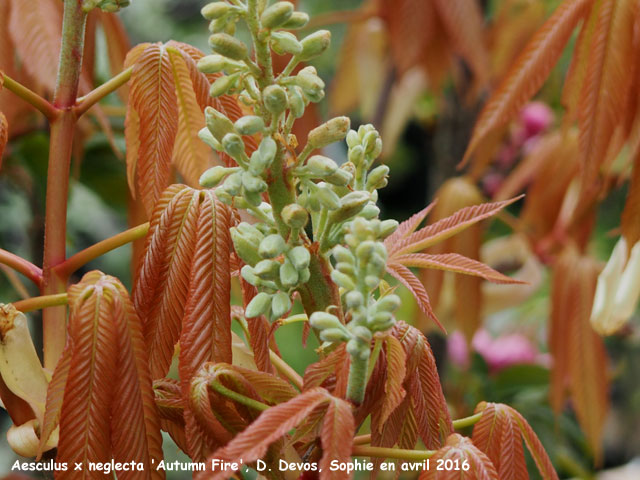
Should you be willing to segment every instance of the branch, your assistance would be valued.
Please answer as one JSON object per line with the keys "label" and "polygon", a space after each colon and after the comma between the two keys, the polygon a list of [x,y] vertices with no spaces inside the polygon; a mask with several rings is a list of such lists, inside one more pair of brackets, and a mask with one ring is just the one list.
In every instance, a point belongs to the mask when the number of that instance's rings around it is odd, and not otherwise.
{"label": "branch", "polygon": [[225,387],[220,383],[215,380],[211,382],[210,381],[209,386],[216,391],[216,392],[225,396],[236,402],[259,411],[264,411],[268,409],[269,405],[256,400],[252,399],[232,390]]}
{"label": "branch", "polygon": [[85,113],[94,105],[111,93],[115,91],[128,82],[132,75],[133,67],[129,67],[120,73],[92,91],[83,97],[79,98],[74,109],[78,117],[79,117]]}
{"label": "branch", "polygon": [[29,312],[49,307],[67,305],[68,301],[68,297],[66,293],[61,293],[61,294],[38,296],[16,302],[12,304],[16,309],[23,313]]}
{"label": "branch", "polygon": [[456,420],[453,420],[452,422],[454,429],[460,429],[471,426],[478,422],[481,418],[484,413],[481,412],[474,415]]}
{"label": "branch", "polygon": [[437,452],[429,450],[408,450],[392,448],[375,447],[360,445],[354,445],[352,448],[352,456],[362,456],[382,458],[390,458],[413,461],[420,461],[427,460]]}
{"label": "branch", "polygon": [[20,257],[0,248],[0,262],[10,267],[28,278],[39,287],[42,280],[42,270],[30,262]]}
{"label": "branch", "polygon": [[0,73],[3,77],[3,81],[0,83],[10,91],[31,105],[43,114],[49,120],[53,120],[58,114],[58,110],[48,101],[36,93],[21,84],[2,72]]}
{"label": "branch", "polygon": [[59,276],[67,276],[96,258],[101,256],[110,251],[118,248],[145,236],[149,229],[149,222],[139,225],[95,244],[77,253],[53,269]]}
{"label": "branch", "polygon": [[274,352],[271,349],[269,352],[271,361],[274,366],[278,372],[290,381],[297,389],[301,391],[303,387],[303,380],[297,372],[288,364]]}

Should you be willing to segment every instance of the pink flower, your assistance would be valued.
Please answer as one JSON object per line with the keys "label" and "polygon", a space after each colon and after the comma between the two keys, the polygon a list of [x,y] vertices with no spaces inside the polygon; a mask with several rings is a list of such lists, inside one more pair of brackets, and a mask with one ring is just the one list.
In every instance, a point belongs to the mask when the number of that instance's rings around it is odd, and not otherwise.
{"label": "pink flower", "polygon": [[520,116],[521,121],[526,133],[526,138],[530,138],[545,130],[550,126],[554,119],[554,114],[550,107],[544,103],[540,102],[531,102],[522,109]]}

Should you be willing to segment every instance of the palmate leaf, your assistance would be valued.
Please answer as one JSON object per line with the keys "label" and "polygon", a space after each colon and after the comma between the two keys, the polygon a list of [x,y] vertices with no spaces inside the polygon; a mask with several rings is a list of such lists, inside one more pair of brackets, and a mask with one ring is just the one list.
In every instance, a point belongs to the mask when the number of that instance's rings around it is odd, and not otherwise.
{"label": "palmate leaf", "polygon": [[532,456],[541,475],[544,480],[557,480],[558,477],[542,445],[528,423],[520,413],[507,405],[482,402],[476,408],[476,413],[482,412],[482,416],[479,422],[474,426],[472,439],[474,444],[488,456],[496,468],[501,480],[526,480],[530,477],[527,471],[522,442],[524,442]]}
{"label": "palmate leaf", "polygon": [[[489,458],[473,444],[471,440],[458,434],[452,434],[447,438],[445,446],[438,450],[430,460],[430,468],[423,471],[418,478],[421,480],[496,480],[504,478],[499,477],[494,466]],[[461,465],[466,461],[469,467],[469,470],[459,469],[448,469],[438,470],[436,467],[439,460],[449,460],[460,462],[457,464]]]}
{"label": "palmate leaf", "polygon": [[529,42],[501,83],[499,87],[489,100],[483,109],[475,126],[463,162],[466,162],[483,141],[496,129],[509,122],[538,90],[542,85],[560,56],[573,31],[578,23],[586,14],[593,0],[567,0],[562,2],[553,14]]}
{"label": "palmate leaf", "polygon": [[144,463],[146,473],[123,472],[123,478],[164,478],[164,473],[151,467],[162,459],[162,443],[140,320],[134,310],[125,288],[117,279],[95,271],[85,275],[80,283],[69,288],[70,317],[68,329],[69,337],[62,357],[57,366],[48,390],[42,437],[43,444],[59,419],[61,436],[58,447],[58,460],[72,465],[76,462],[85,464],[82,471],[68,473],[69,478],[92,478],[97,476],[88,470],[88,462],[108,462],[111,458],[126,462],[133,460]]}
{"label": "palmate leaf", "polygon": [[352,476],[345,471],[337,470],[333,470],[330,468],[333,461],[344,463],[351,461],[351,452],[355,430],[355,424],[352,412],[351,404],[346,401],[336,397],[332,397],[329,401],[327,410],[323,420],[320,436],[322,444],[323,453],[319,465],[319,469],[322,470],[320,477],[323,480],[346,480]]}
{"label": "palmate leaf", "polygon": [[386,360],[386,377],[384,387],[385,394],[382,398],[382,404],[380,410],[380,416],[379,420],[380,424],[384,424],[392,413],[404,400],[406,392],[403,386],[406,374],[406,354],[399,340],[389,334],[384,340],[384,348]]}
{"label": "palmate leaf", "polygon": [[[305,419],[319,405],[326,403],[332,399],[331,395],[325,390],[320,388],[315,388],[304,392],[289,401],[270,408],[262,413],[254,422],[224,447],[214,452],[209,458],[207,462],[211,466],[211,460],[216,459],[232,461],[242,458],[245,464],[250,463],[264,456],[270,444],[279,439]],[[214,480],[228,477],[229,472],[221,471],[214,472],[200,472],[193,478],[200,479]]]}

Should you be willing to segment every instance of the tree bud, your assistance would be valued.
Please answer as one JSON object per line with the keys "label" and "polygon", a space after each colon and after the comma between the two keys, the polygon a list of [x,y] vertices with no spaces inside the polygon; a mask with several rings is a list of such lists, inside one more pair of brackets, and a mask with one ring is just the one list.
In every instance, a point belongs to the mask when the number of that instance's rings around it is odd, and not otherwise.
{"label": "tree bud", "polygon": [[308,24],[309,20],[309,15],[303,12],[293,12],[291,16],[285,23],[281,25],[281,28],[289,30],[302,28]]}
{"label": "tree bud", "polygon": [[284,292],[280,291],[275,294],[272,300],[271,310],[273,319],[277,319],[282,317],[284,315],[291,309],[292,305],[289,295]]}
{"label": "tree bud", "polygon": [[368,345],[372,338],[372,334],[369,329],[361,325],[357,325],[350,330],[353,336],[360,340],[368,346]]}
{"label": "tree bud", "polygon": [[382,182],[385,181],[389,173],[389,167],[386,165],[380,165],[369,172],[367,179],[366,186],[367,190],[371,190],[381,188]]}
{"label": "tree bud", "polygon": [[335,172],[325,178],[325,180],[333,185],[341,187],[347,186],[353,180],[353,176],[350,172],[346,170],[341,168]]}
{"label": "tree bud", "polygon": [[395,232],[399,224],[396,220],[390,219],[381,222],[381,225],[379,235],[379,239],[385,239],[390,235]]}
{"label": "tree bud", "polygon": [[320,155],[314,155],[307,160],[306,164],[306,168],[308,172],[312,177],[317,178],[323,178],[336,172],[339,168],[337,164],[331,159],[327,157]]}
{"label": "tree bud", "polygon": [[361,191],[355,191],[347,194],[341,200],[341,207],[333,213],[330,220],[335,223],[338,223],[347,220],[360,212],[368,202],[370,197],[368,193]]}
{"label": "tree bud", "polygon": [[361,292],[354,290],[348,292],[345,296],[347,307],[352,310],[358,309],[364,305],[364,298]]}
{"label": "tree bud", "polygon": [[314,68],[310,67],[306,67],[299,72],[296,76],[296,83],[309,98],[312,99],[316,98],[322,94],[325,84],[317,74]]}
{"label": "tree bud", "polygon": [[235,251],[246,264],[251,265],[255,265],[261,258],[257,251],[258,243],[255,238],[240,233],[237,228],[231,228],[231,236]]}
{"label": "tree bud", "polygon": [[338,270],[342,273],[346,274],[350,276],[355,276],[355,268],[353,263],[349,262],[338,262],[335,267]]}
{"label": "tree bud", "polygon": [[247,171],[242,173],[242,184],[245,190],[249,192],[256,193],[261,193],[267,190],[267,185],[265,181],[260,178],[255,176],[251,173]]}
{"label": "tree bud", "polygon": [[229,195],[234,196],[240,195],[242,190],[242,172],[238,171],[229,175],[225,180],[223,186],[224,191],[226,191]]}
{"label": "tree bud", "polygon": [[331,273],[331,278],[338,286],[346,289],[347,290],[354,290],[356,287],[354,280],[348,275],[341,272],[337,270],[333,270]]}
{"label": "tree bud", "polygon": [[371,202],[369,202],[362,210],[360,214],[363,218],[368,219],[373,219],[377,218],[380,213],[380,210],[378,206]]}
{"label": "tree bud", "polygon": [[222,140],[222,145],[226,153],[235,159],[236,158],[242,157],[245,150],[245,145],[242,139],[239,134],[233,133],[227,133]]}
{"label": "tree bud", "polygon": [[247,47],[243,42],[232,36],[225,33],[217,33],[209,36],[209,45],[215,52],[234,60],[242,60],[247,57],[248,53]]}
{"label": "tree bud", "polygon": [[268,111],[275,115],[281,114],[288,106],[288,100],[286,92],[283,88],[278,85],[268,85],[263,92],[263,98],[264,104]]}
{"label": "tree bud", "polygon": [[284,252],[286,248],[286,243],[284,239],[278,234],[272,234],[265,237],[260,243],[258,252],[261,257],[266,258],[272,258],[276,257]]}
{"label": "tree bud", "polygon": [[314,328],[319,330],[332,329],[344,329],[344,327],[338,318],[338,317],[330,313],[322,311],[316,311],[310,316],[309,321],[310,325]]}
{"label": "tree bud", "polygon": [[257,116],[249,115],[242,117],[235,122],[234,126],[238,133],[242,135],[253,135],[257,133],[262,132],[265,126],[262,118]]}
{"label": "tree bud", "polygon": [[380,277],[375,275],[366,275],[364,281],[365,281],[365,285],[371,290],[375,289],[379,284],[380,282]]}
{"label": "tree bud", "polygon": [[389,294],[379,299],[376,304],[376,308],[378,312],[383,311],[392,312],[398,309],[401,305],[401,301],[398,295],[394,294]]}
{"label": "tree bud", "polygon": [[335,192],[328,187],[319,187],[316,191],[312,193],[319,201],[324,207],[330,210],[334,210],[339,209],[341,205],[340,198]]}
{"label": "tree bud", "polygon": [[304,228],[308,221],[308,212],[301,205],[295,204],[290,204],[284,207],[281,213],[284,223],[288,226],[292,228]]}
{"label": "tree bud", "polygon": [[350,122],[349,117],[336,117],[313,129],[308,136],[308,142],[314,149],[318,148],[322,148],[332,143],[342,140],[349,130]]}
{"label": "tree bud", "polygon": [[212,107],[205,107],[205,113],[206,123],[209,130],[214,137],[218,142],[222,142],[223,137],[227,134],[234,132],[234,127],[232,122],[223,114]]}
{"label": "tree bud", "polygon": [[218,140],[216,140],[207,127],[203,127],[198,133],[198,137],[205,143],[212,148],[217,151],[221,151],[223,150],[222,146]]}
{"label": "tree bud", "polygon": [[348,154],[348,160],[355,165],[358,166],[361,164],[364,159],[364,149],[361,145],[357,145],[354,147],[349,149]]}
{"label": "tree bud", "polygon": [[329,47],[331,39],[331,33],[327,30],[320,30],[313,33],[301,40],[301,43],[303,48],[301,53],[297,56],[300,61],[307,61],[320,55]]}
{"label": "tree bud", "polygon": [[271,35],[271,45],[275,53],[279,55],[289,54],[296,55],[302,51],[302,45],[294,35],[288,32],[273,32]]}
{"label": "tree bud", "polygon": [[329,328],[320,331],[319,336],[322,341],[326,342],[335,343],[348,341],[351,337],[346,329],[342,328]]}
{"label": "tree bud", "polygon": [[202,57],[198,62],[197,65],[199,71],[205,74],[213,74],[218,73],[225,69],[228,63],[228,59],[221,55],[213,54]]}
{"label": "tree bud", "polygon": [[227,94],[235,85],[237,81],[239,75],[238,73],[230,75],[223,75],[219,77],[212,83],[210,87],[209,94],[212,98]]}
{"label": "tree bud", "polygon": [[262,26],[267,29],[272,29],[280,26],[290,19],[294,10],[294,6],[292,3],[285,1],[279,1],[264,10],[261,19]]}
{"label": "tree bud", "polygon": [[213,20],[221,17],[227,14],[231,11],[231,6],[224,2],[220,1],[221,2],[216,2],[210,3],[206,5],[201,9],[201,13],[204,18],[208,20]]}
{"label": "tree bud", "polygon": [[346,137],[346,141],[349,148],[352,148],[360,144],[360,139],[356,131],[354,130],[350,130],[347,135]]}
{"label": "tree bud", "polygon": [[260,192],[256,192],[250,191],[245,188],[243,188],[242,193],[245,199],[249,204],[250,205],[254,207],[258,207],[262,202],[262,196]]}
{"label": "tree bud", "polygon": [[332,253],[335,259],[339,262],[351,263],[354,264],[355,262],[355,257],[350,250],[340,245],[338,245],[333,248]]}
{"label": "tree bud", "polygon": [[296,246],[287,253],[287,257],[292,264],[295,268],[299,272],[308,268],[310,263],[310,254],[306,247],[302,246]]}
{"label": "tree bud", "polygon": [[296,86],[289,89],[288,93],[289,105],[291,113],[293,114],[295,118],[300,118],[304,114],[305,108],[305,102],[302,96],[302,91],[300,87]]}
{"label": "tree bud", "polygon": [[254,318],[264,314],[268,313],[271,307],[271,296],[264,292],[260,292],[250,301],[245,310],[245,314],[246,318]]}
{"label": "tree bud", "polygon": [[280,267],[280,263],[273,260],[265,259],[260,261],[255,265],[254,270],[255,275],[259,277],[264,280],[275,280],[278,276],[279,269]]}
{"label": "tree bud", "polygon": [[379,312],[372,317],[368,323],[371,330],[376,331],[383,331],[388,329],[392,327],[395,323],[394,318],[392,314],[388,312]]}
{"label": "tree bud", "polygon": [[264,162],[267,167],[272,163],[274,159],[277,152],[277,145],[273,138],[265,136],[258,147],[258,151]]}

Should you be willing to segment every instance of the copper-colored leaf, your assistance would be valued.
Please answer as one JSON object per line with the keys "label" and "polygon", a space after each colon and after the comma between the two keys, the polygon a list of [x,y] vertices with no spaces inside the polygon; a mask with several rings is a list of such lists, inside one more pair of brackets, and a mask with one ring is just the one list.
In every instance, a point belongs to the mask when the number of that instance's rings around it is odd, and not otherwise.
{"label": "copper-colored leaf", "polygon": [[144,319],[144,329],[149,355],[152,378],[160,378],[166,375],[173,356],[174,346],[180,336],[181,324],[190,286],[191,261],[195,247],[195,237],[198,215],[198,193],[182,185],[172,185],[161,197],[151,219],[145,250],[145,254],[139,269],[133,291],[133,300],[140,318]]}
{"label": "copper-colored leaf", "polygon": [[2,166],[2,159],[5,147],[7,143],[8,139],[8,125],[7,120],[4,114],[0,111],[0,170]]}
{"label": "copper-colored leaf", "polygon": [[622,233],[628,245],[634,245],[640,238],[640,156],[637,156],[634,161],[633,171],[631,177],[628,193],[621,219],[621,227]]}
{"label": "copper-colored leaf", "polygon": [[48,91],[53,92],[57,74],[61,38],[62,16],[62,5],[55,0],[39,0],[32,2],[27,2],[20,0],[11,0],[9,29],[16,49],[23,62],[24,67],[37,82],[45,87]]}
{"label": "copper-colored leaf", "polygon": [[309,365],[305,371],[303,379],[303,390],[308,390],[313,388],[322,386],[328,388],[326,384],[328,379],[335,376],[339,366],[349,362],[349,358],[344,345],[340,345],[339,347],[318,362]]}
{"label": "copper-colored leaf", "polygon": [[[261,458],[267,451],[269,445],[279,439],[303,420],[319,405],[326,402],[331,398],[325,390],[318,388],[306,391],[289,401],[273,407],[265,411],[245,430],[234,438],[229,444],[213,453],[208,462],[214,459],[233,461],[242,458],[245,464]],[[210,480],[228,477],[229,472],[217,471],[212,473],[202,472],[196,475],[196,479],[206,478]]]}
{"label": "copper-colored leaf", "polygon": [[[434,456],[430,459],[430,468],[422,472],[419,477],[420,480],[496,480],[504,478],[498,476],[496,470],[490,459],[471,442],[471,440],[458,434],[452,434],[447,438],[446,445],[437,451]],[[437,465],[440,460],[450,460],[455,464],[461,465],[460,469],[455,468],[438,470]],[[461,468],[465,462],[469,468],[467,469]]]}
{"label": "copper-colored leaf", "polygon": [[386,378],[384,387],[385,393],[382,399],[382,403],[380,411],[380,424],[384,424],[391,414],[402,402],[406,394],[405,390],[402,386],[404,382],[406,373],[406,354],[399,340],[390,335],[384,339],[384,343],[386,360]]}
{"label": "copper-colored leaf", "polygon": [[419,330],[402,322],[398,322],[391,331],[391,335],[400,340],[407,356],[406,370],[407,374],[404,383],[404,387],[412,398],[412,407],[416,417],[418,431],[426,447],[431,449],[440,447],[444,438],[452,432],[453,428],[441,385],[434,357],[426,338]]}
{"label": "copper-colored leaf", "polygon": [[414,232],[430,212],[437,203],[433,202],[420,211],[414,214],[408,219],[401,223],[393,234],[387,237],[388,245],[392,245],[405,238]]}
{"label": "copper-colored leaf", "polygon": [[45,412],[42,426],[41,427],[39,452],[42,453],[44,447],[55,429],[59,424],[62,405],[71,362],[71,357],[72,353],[71,346],[67,343],[62,355],[57,363],[47,390],[47,396]]}
{"label": "copper-colored leaf", "polygon": [[136,61],[131,78],[131,89],[130,108],[135,108],[140,118],[139,126],[140,130],[138,154],[136,169],[136,183],[148,214],[152,213],[155,203],[164,189],[169,185],[171,158],[178,128],[178,112],[171,61],[164,46],[156,44],[148,46]]}
{"label": "copper-colored leaf", "polygon": [[615,127],[626,100],[626,94],[629,83],[628,68],[633,51],[631,47],[635,17],[633,13],[634,2],[630,0],[604,0],[595,29],[593,41],[589,53],[589,62],[579,103],[580,150],[585,186],[590,187],[597,177],[599,168],[606,157],[607,150]]}
{"label": "copper-colored leaf", "polygon": [[592,0],[567,0],[562,2],[552,15],[530,41],[504,79],[499,87],[489,100],[480,115],[475,127],[463,161],[467,161],[471,155],[491,132],[503,125],[513,118],[542,85],[560,56],[576,25],[584,16]]}
{"label": "copper-colored leaf", "polygon": [[319,464],[319,468],[322,472],[320,476],[321,480],[346,480],[352,476],[344,470],[336,470],[330,468],[333,461],[337,461],[343,463],[349,462],[351,458],[351,451],[355,429],[355,424],[351,409],[351,404],[339,398],[332,397],[329,403],[323,422],[320,436],[322,444],[323,454]]}

